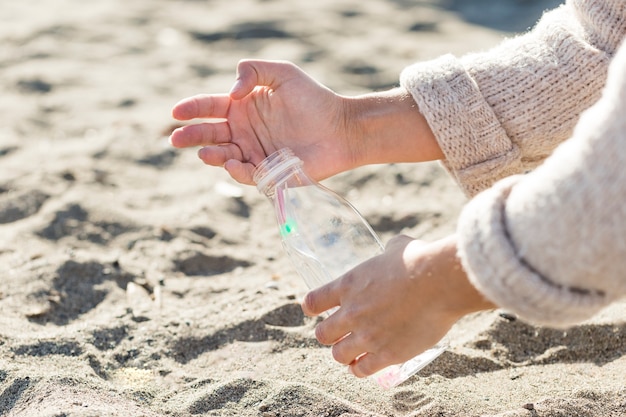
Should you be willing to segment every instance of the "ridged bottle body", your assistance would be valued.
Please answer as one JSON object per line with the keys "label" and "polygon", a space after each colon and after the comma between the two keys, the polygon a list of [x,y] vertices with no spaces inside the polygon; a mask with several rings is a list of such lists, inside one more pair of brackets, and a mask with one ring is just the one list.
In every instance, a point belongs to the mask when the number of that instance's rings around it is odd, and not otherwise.
{"label": "ridged bottle body", "polygon": [[[286,147],[267,157],[255,170],[254,179],[260,192],[266,195],[273,205],[283,246],[298,273],[310,289],[319,287],[337,278],[361,263],[384,252],[383,245],[371,227],[356,209],[345,199],[307,176],[302,168],[303,163]],[[401,365],[395,365],[384,369],[372,376],[381,386],[388,388],[398,385],[429,363],[444,350],[440,347],[436,347]]]}

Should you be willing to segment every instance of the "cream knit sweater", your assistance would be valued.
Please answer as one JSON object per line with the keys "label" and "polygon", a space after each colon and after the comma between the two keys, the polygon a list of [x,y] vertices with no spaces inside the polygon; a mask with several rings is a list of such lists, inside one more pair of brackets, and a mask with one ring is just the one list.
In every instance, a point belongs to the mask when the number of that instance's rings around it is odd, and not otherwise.
{"label": "cream knit sweater", "polygon": [[572,0],[555,10],[545,14],[537,26],[527,34],[507,41],[490,51],[457,59],[451,56],[408,67],[401,76],[401,83],[413,96],[434,132],[446,157],[444,164],[468,195],[474,197],[463,210],[458,224],[459,254],[471,281],[490,300],[530,321],[555,326],[565,326],[588,318],[610,303],[626,296],[626,42],[619,48],[626,35],[626,0]]}

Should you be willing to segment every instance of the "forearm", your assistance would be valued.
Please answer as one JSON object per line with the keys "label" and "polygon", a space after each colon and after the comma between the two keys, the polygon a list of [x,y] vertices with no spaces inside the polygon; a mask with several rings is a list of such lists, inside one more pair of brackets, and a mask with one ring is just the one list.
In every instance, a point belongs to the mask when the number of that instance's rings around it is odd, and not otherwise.
{"label": "forearm", "polygon": [[344,101],[347,115],[345,129],[348,133],[349,148],[359,150],[354,159],[357,166],[371,164],[402,162],[419,162],[442,159],[443,154],[426,120],[419,110],[411,95],[404,88],[397,88],[384,92],[380,92],[354,97],[345,97]]}

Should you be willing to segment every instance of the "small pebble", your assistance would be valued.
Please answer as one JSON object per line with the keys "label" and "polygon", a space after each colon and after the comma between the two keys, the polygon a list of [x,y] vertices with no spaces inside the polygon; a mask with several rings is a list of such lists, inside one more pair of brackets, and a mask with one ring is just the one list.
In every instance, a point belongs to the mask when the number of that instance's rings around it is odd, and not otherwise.
{"label": "small pebble", "polygon": [[517,317],[514,315],[509,313],[503,312],[499,314],[500,317],[509,321],[512,322],[517,320]]}
{"label": "small pebble", "polygon": [[278,290],[279,288],[278,284],[275,282],[271,281],[267,283],[266,282],[265,287],[269,289]]}

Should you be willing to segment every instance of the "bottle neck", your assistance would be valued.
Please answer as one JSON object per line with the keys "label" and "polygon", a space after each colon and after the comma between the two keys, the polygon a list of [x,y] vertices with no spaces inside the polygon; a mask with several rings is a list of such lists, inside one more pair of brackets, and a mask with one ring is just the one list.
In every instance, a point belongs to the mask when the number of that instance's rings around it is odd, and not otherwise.
{"label": "bottle neck", "polygon": [[253,174],[253,179],[259,191],[271,199],[274,195],[277,187],[279,187],[287,182],[292,181],[300,185],[310,182],[302,170],[303,163],[289,148],[283,148],[270,155],[261,162],[256,168]]}

